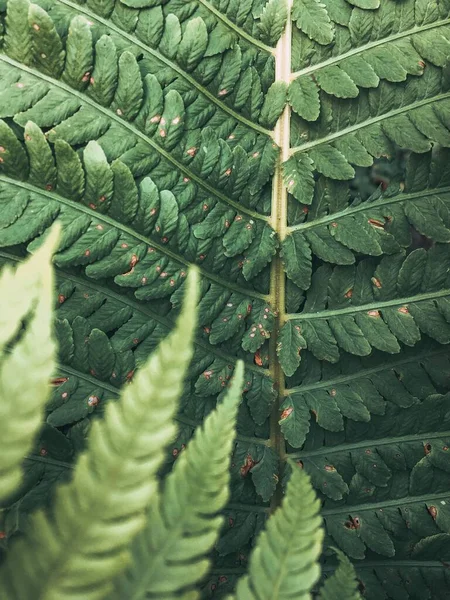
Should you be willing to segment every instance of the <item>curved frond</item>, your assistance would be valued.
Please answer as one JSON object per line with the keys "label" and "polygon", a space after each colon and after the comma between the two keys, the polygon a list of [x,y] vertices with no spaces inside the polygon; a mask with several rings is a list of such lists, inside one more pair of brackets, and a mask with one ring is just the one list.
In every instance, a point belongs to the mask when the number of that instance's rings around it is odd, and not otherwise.
{"label": "curved frond", "polygon": [[237,600],[254,598],[272,600],[279,600],[294,596],[300,600],[310,598],[310,592],[320,575],[318,560],[321,550],[323,533],[319,513],[319,502],[316,498],[307,475],[294,466],[285,496],[280,507],[267,523],[267,528],[259,537],[250,559],[248,574],[238,582],[236,593]]}
{"label": "curved frond", "polygon": [[151,506],[147,518],[147,527],[134,542],[132,565],[117,585],[117,598],[136,600],[147,598],[174,598],[186,593],[203,578],[209,566],[207,557],[217,538],[224,518],[217,515],[223,508],[228,498],[229,474],[229,461],[233,444],[236,418],[243,380],[243,365],[239,362],[233,378],[223,400],[205,420],[202,428],[197,431],[185,450],[178,457],[173,470],[165,481],[163,489]]}
{"label": "curved frond", "polygon": [[[8,559],[0,571],[1,586],[9,598],[33,597],[45,600],[56,599],[68,594],[73,598],[101,598],[111,587],[111,576],[125,568],[126,550],[131,540],[144,525],[143,512],[156,492],[155,475],[163,459],[163,448],[174,435],[173,417],[182,388],[184,375],[192,355],[192,340],[195,324],[195,308],[198,298],[196,273],[191,271],[186,299],[174,333],[163,341],[144,367],[139,372],[131,385],[123,391],[119,402],[108,404],[103,421],[96,421],[91,428],[87,451],[81,455],[75,468],[72,481],[57,489],[51,516],[42,511],[33,516],[28,534],[17,540],[8,553]],[[82,571],[86,576],[79,578]]]}
{"label": "curved frond", "polygon": [[361,596],[358,590],[358,581],[357,581],[354,568],[352,564],[342,551],[336,550],[336,553],[339,560],[339,565],[335,571],[324,583],[320,591],[319,600],[361,600]]}
{"label": "curved frond", "polygon": [[[55,229],[37,253],[17,268],[15,272],[6,267],[0,275],[0,419],[3,424],[2,447],[0,473],[0,501],[4,502],[17,488],[23,479],[22,462],[27,453],[31,450],[43,416],[43,410],[50,393],[48,382],[55,367],[55,345],[51,335],[53,280],[51,261],[51,254],[57,242],[58,229]],[[21,330],[21,325],[25,321],[25,330]]]}
{"label": "curved frond", "polygon": [[[391,0],[372,2],[374,10],[366,10],[370,1],[349,2],[334,0],[317,9],[330,32],[326,40],[320,39],[320,33],[308,32],[298,19],[293,38],[293,80],[291,98],[293,109],[304,118],[300,101],[301,91],[314,88],[339,98],[354,98],[364,90],[378,88],[383,81],[398,83],[405,81],[409,75],[421,76],[429,63],[442,67],[446,64],[450,20],[448,5],[435,3],[424,3],[414,0],[408,0],[400,5]],[[299,0],[297,11],[303,4],[304,0]]]}

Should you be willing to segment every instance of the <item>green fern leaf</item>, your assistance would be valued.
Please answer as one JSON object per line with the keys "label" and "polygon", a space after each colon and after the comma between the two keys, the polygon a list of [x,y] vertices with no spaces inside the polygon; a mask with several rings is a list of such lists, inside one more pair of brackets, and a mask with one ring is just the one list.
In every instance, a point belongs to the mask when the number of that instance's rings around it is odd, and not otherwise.
{"label": "green fern leaf", "polygon": [[[52,250],[56,244],[57,231],[53,231],[46,243],[36,254],[14,272],[7,268],[2,271],[0,278],[0,295],[2,299],[0,326],[0,350],[1,364],[0,375],[1,381],[0,390],[2,419],[9,424],[4,433],[3,442],[5,446],[0,471],[0,501],[4,502],[17,489],[23,478],[21,464],[23,459],[33,446],[41,422],[43,409],[49,395],[48,381],[54,369],[55,346],[51,334],[51,296],[53,289],[53,281],[50,263]],[[28,321],[26,329],[19,338],[14,339],[21,329],[21,324],[24,319]]]}
{"label": "green fern leaf", "polygon": [[326,580],[321,589],[319,597],[320,600],[339,600],[343,598],[347,600],[362,600],[357,588],[358,584],[353,566],[344,553],[337,550],[336,553],[339,560],[339,565],[333,575]]}
{"label": "green fern leaf", "polygon": [[[447,586],[445,570],[449,536],[444,523],[446,430],[432,423],[416,431],[410,419],[425,419],[415,408],[448,388],[448,284],[445,265],[448,261],[448,73],[449,5],[431,0],[329,0],[295,3],[291,12],[277,2],[200,0],[97,1],[41,0],[31,7],[15,0],[6,7],[4,43],[0,57],[0,185],[0,252],[2,262],[17,262],[23,251],[36,252],[55,219],[62,222],[63,232],[57,254],[57,317],[54,328],[60,349],[45,426],[24,465],[25,481],[4,512],[7,536],[25,529],[28,512],[51,494],[55,481],[66,478],[91,426],[173,326],[184,291],[189,264],[200,265],[199,323],[193,360],[177,417],[180,429],[171,451],[177,457],[228,382],[237,356],[245,360],[245,389],[231,469],[231,498],[211,577],[205,585],[232,591],[236,555],[241,563],[264,524],[286,453],[301,462],[324,501],[328,540],[358,559],[358,576],[366,598],[438,597]],[[382,174],[380,190],[365,193],[360,177],[376,178],[392,156],[408,158],[389,182]],[[37,29],[28,26],[28,12],[40,19]],[[418,237],[428,251],[412,248]],[[423,469],[427,490],[417,486]],[[393,521],[378,527],[385,513]],[[431,452],[422,446],[431,435]],[[432,507],[440,510],[438,527]],[[401,423],[400,436],[392,423]],[[385,561],[395,550],[395,561]],[[287,85],[289,106],[284,106]]]}
{"label": "green fern leaf", "polygon": [[263,41],[271,45],[276,43],[281,36],[286,24],[287,18],[287,4],[285,0],[269,0],[266,4],[260,17],[259,25]]}
{"label": "green fern leaf", "polygon": [[[149,509],[147,529],[137,538],[133,550],[133,566],[117,584],[117,597],[135,599],[152,597],[159,598],[162,594],[175,596],[188,593],[188,589],[203,577],[208,567],[206,556],[213,545],[223,518],[215,516],[224,506],[227,499],[229,472],[228,458],[233,444],[233,435],[243,376],[243,365],[239,363],[233,380],[223,401],[213,413],[206,418],[202,429],[198,431],[186,449],[177,459],[174,469],[165,482],[163,491]],[[203,482],[199,491],[199,477]]]}
{"label": "green fern leaf", "polygon": [[296,0],[293,4],[293,10],[292,14],[293,18],[300,30],[301,30],[312,39],[323,45],[329,44],[333,41],[334,33],[333,27],[327,13],[325,6],[317,0]]}
{"label": "green fern leaf", "polygon": [[319,554],[322,537],[321,520],[318,514],[318,502],[310,485],[308,477],[297,468],[294,468],[288,486],[287,493],[280,508],[268,522],[266,531],[261,534],[252,555],[248,574],[237,583],[236,598],[261,598],[274,599],[283,597],[286,593],[295,594],[299,597],[310,598],[309,592],[319,577],[319,568],[316,562]]}
{"label": "green fern leaf", "polygon": [[[95,424],[90,432],[88,449],[78,462],[71,482],[59,488],[53,511],[57,523],[64,513],[64,529],[56,528],[42,510],[34,516],[29,535],[16,542],[0,572],[2,587],[11,598],[38,594],[43,598],[56,598],[70,590],[71,594],[86,597],[98,597],[111,589],[110,575],[125,567],[124,560],[127,545],[144,524],[142,512],[156,491],[154,476],[163,458],[162,448],[175,433],[171,418],[183,384],[183,378],[191,357],[191,344],[194,327],[194,308],[197,302],[197,278],[193,272],[190,277],[186,300],[174,333],[165,340],[137,376],[132,385],[125,390],[119,403],[109,404],[103,421]],[[79,574],[82,561],[99,566],[91,574],[89,592]],[[24,563],[35,565],[25,578],[21,567]],[[42,560],[30,562],[30,555],[41,556]],[[105,542],[110,549],[108,560],[104,555]],[[144,418],[150,408],[152,412],[151,422]],[[114,487],[118,496],[108,494]],[[68,517],[67,509],[70,505],[72,518]]]}

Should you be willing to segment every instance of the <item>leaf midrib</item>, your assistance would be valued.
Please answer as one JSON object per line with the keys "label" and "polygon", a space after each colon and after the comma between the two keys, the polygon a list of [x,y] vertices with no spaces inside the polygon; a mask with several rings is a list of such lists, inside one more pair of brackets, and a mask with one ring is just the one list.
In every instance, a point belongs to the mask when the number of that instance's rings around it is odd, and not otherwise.
{"label": "leaf midrib", "polygon": [[[383,559],[379,561],[369,561],[365,560],[357,563],[355,567],[358,571],[366,568],[371,569],[383,567],[392,568],[398,568],[398,569],[411,567],[414,568],[430,568],[449,569],[440,561],[431,560],[429,561],[420,560],[416,561],[412,560],[396,560],[388,561]],[[217,576],[226,575],[239,575],[247,573],[246,569],[242,567],[231,568],[213,569],[208,573],[211,575]],[[338,564],[332,565],[322,565],[321,568],[322,572],[334,572]]]}
{"label": "leaf midrib", "polygon": [[418,503],[429,503],[430,501],[450,499],[450,489],[449,491],[435,494],[431,492],[428,494],[416,496],[409,496],[401,498],[363,504],[349,505],[343,505],[338,508],[328,509],[324,509],[321,513],[323,517],[342,514],[354,514],[363,511],[369,511],[393,507],[394,508],[401,506]]}
{"label": "leaf midrib", "polygon": [[[328,509],[321,510],[321,515],[325,517],[334,515],[345,514],[354,514],[361,511],[374,510],[382,508],[397,507],[401,505],[418,503],[444,499],[450,499],[450,491],[446,492],[416,496],[409,496],[401,498],[364,504],[348,505],[342,505],[338,508]],[[226,509],[231,510],[235,510],[245,512],[268,513],[270,508],[260,505],[256,505],[236,503],[231,503],[227,505]]]}
{"label": "leaf midrib", "polygon": [[273,47],[269,46],[258,40],[244,30],[233,22],[227,16],[223,14],[206,0],[197,0],[197,2],[205,7],[209,11],[213,14],[229,28],[233,30],[237,34],[251,44],[261,49],[270,54],[274,54],[275,50]]}
{"label": "leaf midrib", "polygon": [[270,217],[258,213],[241,205],[237,202],[229,198],[224,194],[206,182],[200,177],[192,172],[185,166],[173,157],[168,151],[164,149],[138,129],[131,123],[121,118],[111,110],[98,104],[86,95],[57,80],[14,60],[3,54],[0,54],[0,60],[9,64],[20,70],[25,72],[54,86],[79,99],[80,103],[87,105],[105,116],[111,121],[124,128],[155,150],[165,159],[176,167],[180,172],[193,181],[199,186],[215,196],[222,202],[231,206],[239,213],[246,214],[257,220],[268,221]]}
{"label": "leaf midrib", "polygon": [[[431,560],[429,561],[420,560],[416,561],[412,560],[386,560],[385,559],[378,561],[372,560],[370,561],[366,560],[360,561],[354,565],[358,572],[360,569],[371,569],[383,567],[391,569],[398,568],[398,569],[407,568],[430,568],[449,569],[440,561]],[[329,565],[321,567],[323,572],[336,570],[336,566],[327,566]]]}
{"label": "leaf midrib", "polygon": [[373,117],[363,122],[348,127],[337,132],[332,133],[320,139],[312,141],[290,149],[290,156],[298,153],[307,151],[318,146],[329,143],[350,134],[370,126],[374,124],[405,113],[438,101],[445,99],[450,98],[450,92],[445,92],[426,99],[415,102],[387,112],[387,113]]}
{"label": "leaf midrib", "polygon": [[[175,323],[144,306],[126,295],[122,295],[112,290],[108,287],[103,287],[93,280],[89,279],[84,279],[73,274],[67,272],[57,267],[56,270],[58,278],[73,282],[78,285],[98,292],[105,296],[130,308],[135,312],[147,316],[161,324],[169,330],[175,325]],[[196,338],[193,344],[228,362],[234,361],[235,357],[223,352],[215,346],[208,344],[202,340]],[[261,376],[270,377],[269,370],[246,362],[245,365],[245,370],[254,372]],[[8,253],[0,249],[0,256],[11,262],[19,262],[23,259]],[[58,318],[57,310],[56,317]]]}
{"label": "leaf midrib", "polygon": [[[107,19],[100,16],[81,5],[76,4],[68,0],[57,0],[58,2],[67,6],[78,12],[83,13],[91,19],[97,21],[118,35],[126,39],[133,44],[139,47],[145,52],[153,56],[170,68],[176,72],[220,109],[248,127],[270,137],[272,136],[272,132],[248,119],[228,106],[217,98],[194,78],[183,70],[174,62],[156,50],[145,44],[136,37],[122,30]],[[239,28],[233,26],[235,30]],[[272,47],[269,51],[273,52]],[[249,36],[252,41],[254,39]]]}
{"label": "leaf midrib", "polygon": [[291,81],[301,76],[310,74],[328,66],[338,63],[347,58],[361,54],[376,47],[396,41],[403,38],[415,35],[422,32],[450,24],[450,17],[441,21],[415,27],[386,37],[363,45],[352,49],[338,56],[334,56],[322,62],[299,70],[291,74]]}
{"label": "leaf midrib", "polygon": [[[419,362],[435,356],[450,353],[450,348],[444,345],[442,347],[433,351],[425,350],[421,353],[397,360],[391,355],[388,363],[384,363],[372,368],[362,368],[355,373],[335,377],[331,379],[310,384],[296,386],[286,390],[286,396],[298,393],[320,389],[326,389],[332,386],[357,380],[366,378],[379,372],[391,370],[401,365]],[[398,356],[402,357],[402,354],[395,355]]]}
{"label": "leaf midrib", "polygon": [[373,439],[369,439],[365,441],[350,443],[334,446],[325,447],[315,450],[297,452],[288,454],[288,458],[313,458],[319,456],[330,456],[330,460],[332,460],[331,454],[343,453],[364,448],[371,448],[381,446],[425,440],[433,440],[443,438],[450,437],[450,429],[449,431],[431,432],[427,432],[387,438]]}
{"label": "leaf midrib", "polygon": [[400,193],[394,196],[388,197],[382,197],[373,201],[367,200],[354,207],[349,207],[337,212],[326,215],[315,220],[305,222],[288,228],[289,233],[296,231],[302,231],[316,227],[356,214],[360,212],[369,211],[374,208],[404,202],[417,199],[420,200],[428,198],[430,196],[439,196],[442,194],[450,194],[450,186],[446,186],[441,188],[432,188],[409,193]]}
{"label": "leaf midrib", "polygon": [[[157,242],[135,231],[129,227],[119,222],[104,214],[96,212],[83,204],[67,199],[53,192],[38,188],[27,182],[15,180],[0,174],[0,181],[25,189],[32,193],[44,196],[55,202],[63,204],[76,211],[86,214],[94,220],[103,222],[137,240],[144,243],[149,247],[153,247],[176,262],[188,267],[192,264],[191,263]],[[196,265],[201,275],[206,278],[224,288],[252,298],[267,300],[267,296],[263,294],[242,288],[227,281],[219,276],[208,272]]]}
{"label": "leaf midrib", "polygon": [[368,304],[356,306],[350,306],[345,308],[333,310],[325,310],[315,313],[308,313],[290,314],[286,315],[286,319],[294,320],[298,321],[322,319],[328,319],[331,317],[357,313],[374,310],[381,310],[388,307],[395,306],[405,306],[426,300],[434,299],[450,295],[450,289],[440,289],[440,290],[418,294],[414,296],[379,302],[375,302]]}

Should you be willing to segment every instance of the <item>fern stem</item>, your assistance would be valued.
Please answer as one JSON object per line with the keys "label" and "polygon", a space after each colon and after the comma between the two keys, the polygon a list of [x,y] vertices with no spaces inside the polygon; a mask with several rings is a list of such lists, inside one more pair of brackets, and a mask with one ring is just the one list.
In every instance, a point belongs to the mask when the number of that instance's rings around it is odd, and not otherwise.
{"label": "fern stem", "polygon": [[334,316],[339,316],[347,314],[352,314],[374,310],[381,310],[384,308],[398,306],[404,306],[414,302],[414,303],[426,300],[433,300],[437,298],[446,297],[450,296],[450,288],[446,288],[435,291],[418,294],[414,296],[385,301],[380,301],[362,305],[350,306],[341,309],[329,310],[324,310],[319,313],[309,313],[289,314],[285,315],[285,319],[300,321],[308,320],[327,319]]}
{"label": "fern stem", "polygon": [[49,464],[53,466],[57,466],[66,469],[74,469],[74,464],[69,463],[37,455],[29,455],[25,457],[25,461],[40,462],[45,464]]}
{"label": "fern stem", "polygon": [[258,40],[238,26],[229,19],[206,0],[196,0],[209,11],[216,16],[217,19],[219,20],[230,29],[234,31],[238,36],[244,39],[252,45],[261,49],[273,55],[275,54],[275,50],[272,46],[268,46],[259,40]]}
{"label": "fern stem", "polygon": [[450,431],[440,431],[436,433],[429,433],[425,432],[403,436],[364,440],[364,441],[333,446],[323,447],[316,450],[304,451],[289,454],[289,458],[308,458],[326,455],[330,455],[337,451],[340,453],[359,449],[383,446],[393,444],[400,444],[417,441],[440,439],[450,436]]}
{"label": "fern stem", "polygon": [[[376,366],[372,368],[362,368],[353,373],[339,376],[334,376],[330,379],[322,380],[315,383],[306,384],[293,387],[286,391],[286,396],[297,393],[303,393],[309,391],[321,389],[326,389],[339,384],[352,382],[359,379],[369,377],[374,374],[387,370],[391,370],[403,365],[413,363],[417,363],[433,357],[448,354],[448,348],[444,346],[436,350],[432,351],[426,349],[421,353],[403,359],[403,354],[393,356],[389,356],[388,362]],[[295,457],[295,454],[290,454],[291,457]],[[396,360],[397,356],[401,359]]]}
{"label": "fern stem", "polygon": [[[285,287],[286,283],[283,264],[278,251],[271,266],[270,291],[270,301],[277,318],[274,333],[270,340],[269,353],[270,369],[277,394],[277,398],[274,404],[270,419],[270,433],[271,445],[278,453],[282,461],[285,455],[285,442],[279,424],[279,410],[285,394],[285,377],[277,353],[278,334],[285,321]],[[288,159],[290,144],[290,107],[287,103],[275,129],[275,140],[281,150],[273,180],[271,225],[277,233],[280,243],[286,238],[287,218],[287,190],[283,183],[282,170],[282,164]],[[291,10],[292,0],[288,0],[288,17],[285,30],[277,45],[275,57],[275,75],[276,81],[289,82],[291,69],[291,35],[292,31]],[[272,511],[280,505],[282,497],[281,485],[279,483],[272,499],[271,507]]]}
{"label": "fern stem", "polygon": [[397,498],[389,500],[384,500],[377,502],[356,504],[352,505],[348,504],[342,505],[336,508],[322,510],[322,516],[325,518],[332,515],[346,514],[357,515],[358,512],[363,511],[373,511],[393,507],[403,507],[410,504],[428,504],[437,501],[442,501],[445,505],[450,499],[450,491],[433,494],[431,491],[426,494],[418,496],[409,496],[402,498]]}
{"label": "fern stem", "polygon": [[[370,569],[387,568],[392,569],[399,568],[397,569],[408,568],[438,568],[440,569],[447,568],[441,561],[411,560],[391,560],[369,561],[365,559],[355,564],[355,566],[358,571],[362,569]],[[335,571],[336,565],[328,565],[321,568],[323,572]]]}
{"label": "fern stem", "polygon": [[187,167],[173,157],[171,153],[163,148],[152,139],[139,130],[131,123],[123,119],[111,110],[97,103],[86,95],[74,89],[60,81],[52,78],[32,68],[26,66],[2,54],[0,60],[41,80],[48,82],[55,88],[61,89],[68,94],[77,98],[84,104],[88,105],[96,111],[103,114],[111,121],[117,124],[127,130],[157,152],[183,174],[199,186],[215,196],[224,203],[234,208],[237,212],[251,216],[254,220],[268,221],[269,217],[261,214],[250,209],[229,198],[224,194],[205,181],[199,176],[195,174]]}
{"label": "fern stem", "polygon": [[444,19],[438,23],[434,22],[419,26],[400,32],[391,35],[378,40],[369,42],[365,45],[354,48],[344,53],[332,57],[317,64],[311,65],[291,74],[291,80],[297,79],[298,77],[314,73],[323,68],[339,63],[347,58],[359,55],[373,48],[399,40],[425,31],[430,30],[450,24],[450,19]]}
{"label": "fern stem", "polygon": [[362,212],[383,206],[399,203],[404,203],[410,200],[421,200],[430,197],[436,196],[436,193],[443,194],[450,193],[450,186],[446,186],[438,189],[434,188],[427,190],[421,190],[416,192],[406,193],[400,193],[396,196],[386,197],[381,196],[379,199],[372,201],[368,200],[357,205],[319,218],[312,221],[308,221],[294,226],[288,227],[288,232],[302,231],[333,222],[340,218],[350,216]]}
{"label": "fern stem", "polygon": [[[33,193],[42,195],[51,200],[67,205],[76,211],[85,213],[96,221],[104,222],[113,227],[122,231],[132,238],[147,245],[156,249],[173,260],[187,267],[191,266],[191,263],[163,245],[135,231],[131,228],[119,222],[104,214],[99,213],[80,203],[69,200],[55,193],[36,187],[29,183],[12,179],[6,176],[0,175],[0,180],[10,185],[20,187]],[[231,284],[223,279],[223,277],[208,272],[196,265],[201,276],[214,282],[226,288],[249,297],[261,299],[267,302],[268,298],[267,295],[245,289],[237,285]]]}
{"label": "fern stem", "polygon": [[450,98],[450,92],[438,94],[426,99],[408,104],[401,107],[376,116],[328,135],[322,138],[308,142],[299,146],[291,148],[289,156],[309,150],[320,145],[329,143],[347,135],[355,132],[392,117],[400,115],[429,104]]}
{"label": "fern stem", "polygon": [[[136,37],[122,30],[107,19],[103,18],[92,11],[88,10],[85,6],[74,3],[69,0],[57,0],[58,2],[71,8],[75,11],[83,14],[91,20],[96,21],[113,32],[118,36],[137,46],[160,61],[162,63],[173,70],[206,97],[214,104],[237,121],[256,131],[265,135],[272,136],[272,132],[246,118],[235,111],[213,95],[209,90],[201,85],[197,80],[186,72],[175,63],[156,50],[146,45]],[[253,42],[257,41],[246,34]],[[273,48],[268,49],[273,52]]]}

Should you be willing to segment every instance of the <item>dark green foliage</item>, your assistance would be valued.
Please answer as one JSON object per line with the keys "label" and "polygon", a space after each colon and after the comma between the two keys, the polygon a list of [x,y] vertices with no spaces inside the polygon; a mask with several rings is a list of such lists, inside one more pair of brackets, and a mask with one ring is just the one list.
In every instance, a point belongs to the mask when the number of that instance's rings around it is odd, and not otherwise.
{"label": "dark green foliage", "polygon": [[[116,396],[171,328],[180,306],[188,266],[196,263],[200,270],[199,322],[194,355],[178,414],[180,430],[171,452],[176,457],[227,386],[237,357],[245,361],[245,389],[231,471],[231,498],[209,585],[229,593],[234,585],[233,570],[245,565],[250,545],[263,526],[270,504],[280,501],[276,486],[288,480],[284,451],[303,464],[322,500],[327,531],[326,546],[338,546],[357,561],[364,598],[389,600],[446,598],[448,583],[443,561],[450,554],[447,498],[446,427],[450,330],[448,247],[450,241],[449,108],[450,4],[443,0],[294,0],[290,14],[284,1],[152,0],[24,1],[8,1],[0,60],[0,241],[2,261],[16,261],[38,248],[55,219],[64,229],[54,261],[57,267],[56,333],[61,351],[39,455],[29,456],[25,488],[3,512],[7,537],[23,529],[30,508],[44,501],[57,478],[64,477],[97,415],[102,415],[106,399]],[[406,165],[389,179],[375,177],[364,189],[358,177],[380,159],[385,163],[400,156]],[[325,551],[325,568],[335,569],[336,561]],[[46,453],[59,464],[45,462]]]}

